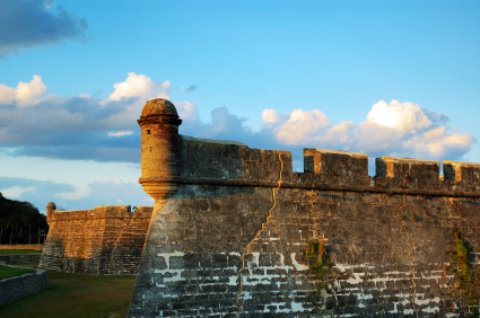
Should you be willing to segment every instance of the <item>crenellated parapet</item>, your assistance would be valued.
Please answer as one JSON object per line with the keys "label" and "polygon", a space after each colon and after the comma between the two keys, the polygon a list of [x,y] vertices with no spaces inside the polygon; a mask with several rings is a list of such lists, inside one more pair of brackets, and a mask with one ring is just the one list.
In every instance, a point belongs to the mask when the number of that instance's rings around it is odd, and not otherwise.
{"label": "crenellated parapet", "polygon": [[53,210],[51,213],[47,205],[47,212],[50,212],[47,217],[47,221],[50,225],[57,222],[76,220],[85,220],[122,219],[122,220],[134,218],[149,218],[151,213],[151,207],[145,206],[137,206],[133,212],[130,205],[113,205],[109,206],[98,206],[92,209],[82,210]]}
{"label": "crenellated parapet", "polygon": [[179,135],[179,150],[176,163],[180,167],[176,176],[157,177],[157,181],[175,185],[186,184],[199,184],[245,186],[254,186],[332,190],[400,193],[457,196],[471,196],[480,191],[480,164],[462,163],[450,161],[443,162],[443,173],[439,172],[441,165],[439,161],[404,158],[382,157],[375,159],[375,172],[373,177],[369,176],[369,159],[366,154],[324,149],[304,149],[304,173],[293,172],[291,152],[285,151],[253,149],[236,142],[205,140]]}
{"label": "crenellated parapet", "polygon": [[181,123],[174,105],[165,99],[155,99],[147,102],[138,121],[142,130],[142,175],[139,181],[158,204],[173,194],[179,185],[194,184],[321,189],[326,190],[358,191],[438,195],[469,196],[480,190],[480,165],[447,161],[443,163],[444,171],[440,174],[440,162],[435,161],[404,158],[382,157],[375,159],[375,177],[369,177],[368,165],[369,159],[366,154],[333,150],[306,148],[304,152],[304,173],[293,173],[291,153],[287,151],[254,149],[237,142],[199,139],[178,134],[178,127]]}
{"label": "crenellated parapet", "polygon": [[[412,159],[403,159],[388,157],[382,157],[376,159],[375,187],[384,187],[393,190],[409,189],[413,191],[417,190],[420,194],[425,192],[436,193],[443,195],[464,196],[475,196],[480,194],[480,164],[456,162],[457,161],[442,161],[444,162],[435,161]],[[442,172],[440,169],[441,165],[443,168]]]}

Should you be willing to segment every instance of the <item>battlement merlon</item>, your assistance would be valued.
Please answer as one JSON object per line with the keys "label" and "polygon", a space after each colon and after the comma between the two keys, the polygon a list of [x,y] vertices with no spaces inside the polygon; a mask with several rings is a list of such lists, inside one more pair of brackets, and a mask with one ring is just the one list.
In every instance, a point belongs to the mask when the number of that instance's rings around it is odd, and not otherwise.
{"label": "battlement merlon", "polygon": [[443,161],[444,173],[445,180],[451,181],[457,183],[463,182],[471,184],[476,184],[480,183],[480,163],[473,163],[452,161],[448,160],[449,161]]}
{"label": "battlement merlon", "polygon": [[424,189],[422,188],[438,189],[440,185],[441,181],[439,177],[439,167],[440,165],[438,161],[412,159],[408,158],[402,159],[390,157],[381,157],[375,159],[376,171],[375,177],[377,186],[379,184],[402,188],[415,188]]}
{"label": "battlement merlon", "polygon": [[368,156],[362,153],[348,152],[335,150],[319,149],[304,149],[304,173],[313,173],[317,178],[322,179],[333,184],[354,184],[362,186],[365,186],[370,184],[368,173]]}
{"label": "battlement merlon", "polygon": [[480,192],[480,164],[462,163],[447,161],[443,162],[444,178],[440,177],[440,165],[438,161],[381,157],[376,159],[376,173],[374,178],[368,176],[368,158],[367,154],[332,150],[308,148],[304,150],[304,173],[293,173],[291,153],[286,151],[254,149],[237,142],[199,139],[178,134],[178,127],[181,122],[173,104],[163,99],[155,99],[147,102],[139,122],[142,129],[142,175],[139,180],[146,192],[158,202],[173,194],[178,186],[191,184],[202,185],[245,186],[321,189],[321,190],[375,192],[454,196],[478,196]]}

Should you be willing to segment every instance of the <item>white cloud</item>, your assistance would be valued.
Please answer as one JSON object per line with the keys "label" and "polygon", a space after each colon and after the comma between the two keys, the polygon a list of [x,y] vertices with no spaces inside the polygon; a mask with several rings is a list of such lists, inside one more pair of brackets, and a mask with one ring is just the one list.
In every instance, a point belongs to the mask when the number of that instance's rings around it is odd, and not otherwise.
{"label": "white cloud", "polygon": [[55,196],[55,200],[59,200],[58,204],[69,208],[79,209],[92,208],[97,206],[106,205],[124,204],[127,205],[153,205],[153,201],[143,190],[141,186],[138,182],[126,182],[119,180],[109,180],[105,181],[97,181],[90,183],[86,186],[77,188],[70,192],[57,193]]}
{"label": "white cloud", "polygon": [[2,0],[0,14],[0,57],[9,53],[15,52],[20,49],[43,45],[48,43],[59,42],[68,38],[82,38],[87,25],[86,21],[71,15],[62,7],[53,5],[53,0],[20,1],[16,0]]}
{"label": "white cloud", "polygon": [[114,131],[108,132],[108,136],[111,137],[120,137],[129,136],[133,134],[133,131],[129,130],[127,131]]}
{"label": "white cloud", "polygon": [[375,124],[379,126],[388,127],[403,133],[426,128],[431,126],[432,122],[428,116],[418,105],[408,102],[404,102],[402,103],[395,99],[388,103],[382,100],[373,105],[367,116],[367,122]]}
{"label": "white cloud", "polygon": [[58,199],[67,201],[78,200],[82,199],[87,198],[89,194],[89,190],[88,186],[82,186],[80,187],[74,188],[73,191],[63,192],[59,192],[54,194],[55,199]]}
{"label": "white cloud", "polygon": [[170,87],[170,81],[166,81],[159,83],[155,83],[148,77],[142,74],[137,74],[133,72],[129,72],[126,81],[115,83],[114,86],[114,92],[109,96],[109,100],[114,101],[118,101],[125,98],[130,98],[134,97],[139,98],[150,99],[156,97],[168,98],[168,90]]}
{"label": "white cloud", "polygon": [[402,139],[404,138],[404,134],[392,128],[383,126],[368,122],[364,122],[358,125],[355,125],[355,132],[352,136],[351,140],[353,149],[357,149],[364,152],[375,153],[382,156],[387,155],[394,155],[394,151],[402,149]]}
{"label": "white cloud", "polygon": [[39,98],[43,96],[47,90],[46,85],[42,82],[42,76],[34,75],[32,80],[28,83],[20,82],[17,86],[16,95],[16,99],[19,106],[27,106],[36,104],[39,100]]}
{"label": "white cloud", "polygon": [[355,125],[350,121],[345,121],[333,126],[327,130],[325,136],[325,140],[330,144],[335,144],[335,143],[347,145],[350,141],[352,136],[354,133]]}
{"label": "white cloud", "polygon": [[[310,140],[314,139],[322,134],[329,123],[327,117],[319,110],[308,111],[300,109],[294,109],[289,115],[288,119],[277,127],[274,131],[277,139],[288,145],[306,145]],[[278,120],[279,117],[274,115],[274,112],[267,112],[267,120],[271,120],[273,119]]]}
{"label": "white cloud", "polygon": [[[265,108],[262,113],[263,125],[258,132],[248,125],[246,119],[233,114],[225,107],[216,108],[211,113],[211,122],[200,121],[198,107],[190,101],[174,102],[183,121],[180,133],[203,138],[226,139],[239,141],[253,147],[298,151],[302,147],[330,148],[366,152],[372,156],[383,156],[387,155],[439,159],[459,159],[468,152],[474,140],[471,135],[457,132],[447,124],[447,116],[425,111],[417,104],[395,100],[388,102],[381,100],[371,106],[362,123],[347,121],[332,123],[320,109],[308,110],[298,108],[285,115],[272,108]],[[136,122],[146,99],[166,95],[170,85],[170,81],[156,82],[144,74],[129,73],[125,81],[116,83],[112,93],[107,99],[97,99],[88,95],[66,98],[46,94],[47,88],[40,76],[34,75],[30,82],[20,83],[14,88],[0,83],[0,102],[8,107],[0,107],[0,146],[11,148],[16,155],[106,161],[138,162],[139,129]],[[45,125],[51,121],[56,125]],[[32,105],[36,107],[25,110]]]}
{"label": "white cloud", "polygon": [[187,101],[184,101],[180,102],[176,102],[175,105],[179,114],[180,117],[184,120],[190,121],[194,121],[198,120],[198,113],[195,104]]}
{"label": "white cloud", "polygon": [[371,107],[364,122],[357,124],[347,121],[334,125],[330,124],[328,118],[319,110],[308,111],[300,109],[295,110],[285,116],[279,115],[274,109],[266,109],[261,113],[266,128],[262,131],[272,133],[279,144],[291,146],[325,147],[366,152],[373,156],[384,156],[388,155],[436,159],[458,159],[469,151],[474,139],[470,134],[455,132],[452,128],[445,125],[446,116],[425,111],[417,104],[395,100],[388,102],[381,100]]}
{"label": "white cloud", "polygon": [[32,186],[25,187],[17,186],[13,186],[6,188],[0,189],[0,193],[5,197],[16,199],[21,198],[26,194],[30,192],[35,192],[35,188]]}
{"label": "white cloud", "polygon": [[[48,201],[54,201],[59,208],[66,209],[87,209],[102,205],[124,204],[135,205],[153,205],[153,201],[143,190],[141,186],[136,180],[129,181],[122,177],[113,180],[111,179],[99,180],[94,177],[89,178],[89,182],[79,185],[69,184],[75,180],[68,180],[68,183],[61,183],[44,180],[38,180],[22,178],[12,178],[0,176],[0,191],[6,198],[28,201],[35,205],[40,211],[43,211]],[[137,177],[140,172],[138,168]]]}
{"label": "white cloud", "polygon": [[262,110],[262,120],[267,124],[272,124],[277,123],[280,119],[278,112],[273,109],[269,108]]}
{"label": "white cloud", "polygon": [[32,106],[36,104],[41,101],[42,97],[44,97],[47,90],[46,86],[43,82],[42,77],[38,75],[33,75],[32,81],[28,82],[19,82],[16,88],[10,87],[4,84],[0,84],[0,105],[4,104],[3,105],[11,103],[16,103],[17,106],[21,107],[25,107]]}
{"label": "white cloud", "polygon": [[[112,98],[100,99],[84,94],[71,98],[65,98],[51,94],[46,95],[47,88],[41,77],[35,74],[30,82],[21,82],[15,87],[0,84],[0,104],[5,105],[0,108],[0,147],[13,147],[16,155],[36,156],[60,158],[70,158],[115,161],[138,161],[137,141],[139,137],[139,131],[136,121],[146,100],[158,96],[165,96],[170,84],[166,81],[157,83],[145,75],[141,74],[130,73],[125,81],[116,84],[116,88],[112,93]],[[192,103],[182,102],[184,113],[188,118],[196,117],[196,109]]]}
{"label": "white cloud", "polygon": [[11,102],[15,101],[16,97],[16,90],[13,88],[3,84],[0,84],[0,105],[5,104],[11,103]]}
{"label": "white cloud", "polygon": [[425,156],[437,158],[442,158],[451,153],[464,153],[468,151],[473,141],[473,137],[467,134],[457,133],[449,133],[445,127],[435,127],[419,135],[416,135],[411,138],[404,141],[404,147],[413,151],[421,156]]}

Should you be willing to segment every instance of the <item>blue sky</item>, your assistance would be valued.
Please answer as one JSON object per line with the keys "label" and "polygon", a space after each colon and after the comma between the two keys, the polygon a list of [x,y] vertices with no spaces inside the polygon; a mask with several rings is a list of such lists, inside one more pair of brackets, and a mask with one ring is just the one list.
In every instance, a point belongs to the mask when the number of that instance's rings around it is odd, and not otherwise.
{"label": "blue sky", "polygon": [[480,162],[478,118],[480,114],[480,1],[194,1],[48,1],[0,0],[0,191],[10,197],[31,201],[41,209],[50,200],[67,209],[87,208],[102,204],[152,204],[136,182],[139,174],[138,131],[135,121],[145,100],[159,96],[168,97],[176,104],[184,121],[181,133],[201,137],[238,140],[254,147],[292,150],[299,166],[302,146],[367,152],[371,156],[390,155],[440,160],[449,159]]}

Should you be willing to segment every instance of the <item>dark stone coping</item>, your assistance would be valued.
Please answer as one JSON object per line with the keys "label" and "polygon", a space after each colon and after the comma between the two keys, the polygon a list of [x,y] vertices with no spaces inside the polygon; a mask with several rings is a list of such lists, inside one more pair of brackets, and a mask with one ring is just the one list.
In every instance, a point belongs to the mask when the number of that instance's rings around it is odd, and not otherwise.
{"label": "dark stone coping", "polygon": [[24,264],[26,263],[31,264],[36,263],[38,264],[40,260],[41,255],[40,253],[38,254],[18,254],[4,255],[0,255],[0,263],[13,264]]}
{"label": "dark stone coping", "polygon": [[[289,180],[262,180],[249,178],[226,179],[203,177],[175,177],[144,177],[140,178],[141,184],[160,184],[183,185],[202,185],[225,186],[254,187],[283,188],[347,192],[374,193],[435,196],[454,197],[480,197],[480,191],[470,191],[459,188],[446,185],[438,185],[438,188],[428,189],[424,186],[419,186],[408,188],[403,188],[391,185],[386,181],[384,186],[369,185],[335,184],[321,182],[321,180],[313,180],[308,178],[294,177]],[[371,178],[371,183],[375,184],[376,178]]]}
{"label": "dark stone coping", "polygon": [[11,277],[0,280],[0,306],[14,301],[27,296],[38,292],[48,287],[48,278],[47,271],[45,270],[36,269],[35,272],[13,277]]}

